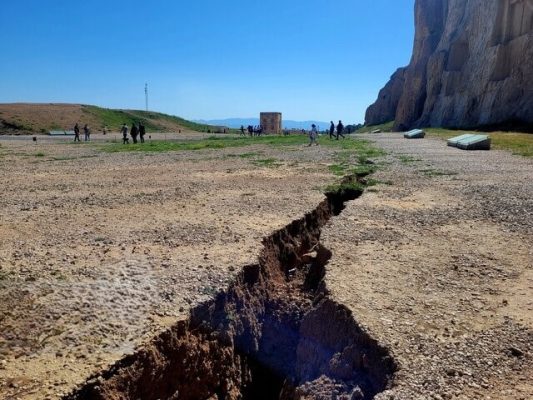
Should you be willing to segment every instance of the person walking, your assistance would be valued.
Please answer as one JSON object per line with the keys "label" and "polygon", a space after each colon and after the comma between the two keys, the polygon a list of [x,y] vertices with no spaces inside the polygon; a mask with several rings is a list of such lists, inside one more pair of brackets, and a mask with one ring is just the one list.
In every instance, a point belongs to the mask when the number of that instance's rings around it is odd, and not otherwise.
{"label": "person walking", "polygon": [[335,125],[333,121],[330,121],[329,136],[330,140],[331,139],[334,137],[335,133]]}
{"label": "person walking", "polygon": [[343,134],[344,129],[344,125],[343,125],[341,120],[339,120],[339,122],[336,128],[337,134],[337,135],[336,139],[339,140],[339,136],[342,136],[344,140],[345,138],[345,136]]}
{"label": "person walking", "polygon": [[308,146],[308,147],[312,145],[313,143],[316,145],[318,145],[318,140],[317,142],[318,136],[318,132],[315,124],[312,124],[312,127],[310,131],[309,132],[309,136],[310,142]]}
{"label": "person walking", "polygon": [[74,142],[80,142],[80,131],[78,123],[76,123],[74,129],[75,136],[74,138]]}
{"label": "person walking", "polygon": [[131,128],[130,130],[130,134],[132,138],[134,144],[136,144],[137,143],[138,129],[135,123],[133,123]]}
{"label": "person walking", "polygon": [[127,144],[129,143],[128,132],[128,128],[126,124],[124,123],[121,129],[121,132],[123,136],[123,144]]}
{"label": "person walking", "polygon": [[83,129],[84,129],[84,141],[90,141],[90,135],[91,133],[87,123],[85,125]]}
{"label": "person walking", "polygon": [[245,136],[245,129],[243,125],[242,124],[240,128],[241,136]]}
{"label": "person walking", "polygon": [[143,143],[144,143],[144,137],[146,133],[145,126],[144,126],[141,121],[139,124],[139,130],[140,142]]}

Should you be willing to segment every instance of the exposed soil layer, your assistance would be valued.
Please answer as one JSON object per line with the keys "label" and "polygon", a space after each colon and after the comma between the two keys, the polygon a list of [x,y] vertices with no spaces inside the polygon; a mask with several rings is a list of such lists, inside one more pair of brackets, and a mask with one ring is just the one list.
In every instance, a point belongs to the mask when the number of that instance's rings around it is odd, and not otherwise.
{"label": "exposed soil layer", "polygon": [[263,247],[257,264],[246,266],[227,290],[220,293],[212,300],[192,309],[188,320],[179,322],[133,354],[122,359],[109,369],[90,379],[84,386],[65,398],[70,400],[91,399],[312,399],[318,398],[369,399],[389,387],[396,365],[388,351],[359,326],[348,309],[330,298],[324,281],[325,267],[332,254],[320,244],[321,229],[331,217],[340,213],[345,202],[359,197],[361,191],[349,190],[330,194],[314,210],[263,240]]}

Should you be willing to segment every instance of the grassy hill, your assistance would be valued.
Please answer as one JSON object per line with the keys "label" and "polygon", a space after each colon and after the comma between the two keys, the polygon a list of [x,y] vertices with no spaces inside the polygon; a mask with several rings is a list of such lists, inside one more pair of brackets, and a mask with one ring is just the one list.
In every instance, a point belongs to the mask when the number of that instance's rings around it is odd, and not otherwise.
{"label": "grassy hill", "polygon": [[176,132],[180,130],[188,131],[213,132],[218,129],[214,126],[196,123],[174,116],[156,112],[135,110],[122,110],[108,109],[90,105],[68,104],[29,104],[20,103],[16,104],[0,104],[0,134],[27,134],[46,133],[50,130],[71,130],[76,123],[89,125],[93,131],[100,131],[105,127],[111,131],[118,131],[124,122],[129,126],[134,122],[143,121],[148,132]]}

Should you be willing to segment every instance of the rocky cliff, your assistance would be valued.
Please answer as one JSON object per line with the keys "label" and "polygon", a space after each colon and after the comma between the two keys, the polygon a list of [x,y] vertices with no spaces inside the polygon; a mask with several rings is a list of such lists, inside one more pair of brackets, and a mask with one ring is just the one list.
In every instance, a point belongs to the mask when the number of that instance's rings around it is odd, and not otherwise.
{"label": "rocky cliff", "polygon": [[366,124],[371,125],[383,123],[395,119],[395,129],[404,130],[415,127],[438,126],[453,128],[463,128],[507,126],[533,129],[533,0],[416,0],[415,9],[416,34],[412,58],[408,67],[400,69],[392,76],[390,82],[380,91],[377,102],[368,108],[366,115]]}

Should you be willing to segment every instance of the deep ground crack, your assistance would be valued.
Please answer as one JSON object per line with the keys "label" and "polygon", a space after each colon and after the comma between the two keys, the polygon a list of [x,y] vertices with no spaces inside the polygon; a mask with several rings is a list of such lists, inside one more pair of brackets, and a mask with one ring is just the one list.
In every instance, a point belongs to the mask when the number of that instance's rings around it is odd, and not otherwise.
{"label": "deep ground crack", "polygon": [[330,193],[314,210],[263,240],[263,247],[257,264],[245,266],[232,284],[213,299],[192,309],[187,321],[181,321],[132,354],[125,357],[107,370],[91,378],[79,389],[67,396],[65,400],[134,399],[152,400],[160,399],[207,400],[266,399],[370,399],[390,386],[396,365],[389,352],[358,325],[349,309],[331,299],[324,280],[326,266],[332,253],[320,244],[321,229],[331,217],[340,214],[347,201],[354,200],[363,193],[358,189],[345,189]]}

